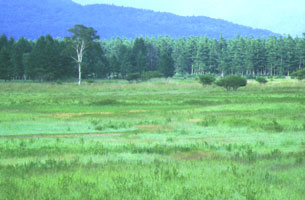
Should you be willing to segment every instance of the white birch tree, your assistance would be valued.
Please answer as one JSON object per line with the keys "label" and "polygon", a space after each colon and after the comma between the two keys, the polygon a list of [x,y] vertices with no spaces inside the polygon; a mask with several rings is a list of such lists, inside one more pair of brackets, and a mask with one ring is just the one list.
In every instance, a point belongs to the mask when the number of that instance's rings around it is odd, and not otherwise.
{"label": "white birch tree", "polygon": [[81,85],[82,75],[82,68],[83,56],[85,55],[86,51],[95,40],[99,39],[99,37],[96,33],[98,32],[91,27],[87,27],[83,25],[77,25],[79,24],[73,26],[75,27],[68,30],[68,31],[72,33],[74,35],[70,38],[72,39],[72,44],[74,51],[75,49],[76,56],[77,57],[73,56],[72,57],[76,62],[78,65],[78,80],[79,78],[78,84]]}

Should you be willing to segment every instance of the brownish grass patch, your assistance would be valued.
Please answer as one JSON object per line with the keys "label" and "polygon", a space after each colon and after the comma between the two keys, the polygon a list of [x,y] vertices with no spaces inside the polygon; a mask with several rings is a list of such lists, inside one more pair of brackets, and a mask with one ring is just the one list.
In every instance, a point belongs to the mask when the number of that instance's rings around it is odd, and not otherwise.
{"label": "brownish grass patch", "polygon": [[202,121],[204,119],[191,119],[188,121],[192,122],[196,122],[194,123]]}
{"label": "brownish grass patch", "polygon": [[112,112],[92,112],[90,113],[65,113],[55,114],[55,117],[60,118],[66,118],[77,117],[89,115],[109,115],[114,113]]}
{"label": "brownish grass patch", "polygon": [[135,127],[141,131],[146,132],[167,132],[171,130],[172,129],[168,126],[164,125],[138,125]]}
{"label": "brownish grass patch", "polygon": [[144,113],[149,111],[146,110],[131,110],[127,112],[131,113]]}
{"label": "brownish grass patch", "polygon": [[95,134],[57,134],[47,135],[42,134],[36,135],[12,135],[0,136],[0,138],[67,138],[84,137],[108,137],[115,136],[119,136],[122,134],[116,133],[97,133]]}
{"label": "brownish grass patch", "polygon": [[210,152],[200,151],[196,151],[198,152],[184,153],[179,153],[175,154],[175,158],[185,160],[195,160],[210,159],[215,157],[215,154],[214,154]]}

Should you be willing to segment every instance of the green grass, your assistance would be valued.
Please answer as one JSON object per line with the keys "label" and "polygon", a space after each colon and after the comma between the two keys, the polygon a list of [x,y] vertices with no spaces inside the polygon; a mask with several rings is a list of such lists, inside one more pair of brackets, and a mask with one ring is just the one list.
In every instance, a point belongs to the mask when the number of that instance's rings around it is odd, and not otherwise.
{"label": "green grass", "polygon": [[293,80],[273,80],[264,85],[260,85],[254,81],[250,81],[247,87],[241,88],[236,92],[228,92],[224,89],[214,86],[202,86],[194,80],[155,79],[148,82],[130,83],[123,81],[100,81],[80,86],[70,83],[59,85],[52,83],[8,82],[0,84],[0,200],[15,199],[178,199],[305,199],[305,82]]}

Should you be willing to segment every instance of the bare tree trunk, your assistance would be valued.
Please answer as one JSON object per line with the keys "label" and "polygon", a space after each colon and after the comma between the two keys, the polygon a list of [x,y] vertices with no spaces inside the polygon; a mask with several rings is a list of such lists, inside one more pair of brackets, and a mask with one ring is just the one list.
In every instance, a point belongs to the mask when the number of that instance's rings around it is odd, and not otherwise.
{"label": "bare tree trunk", "polygon": [[78,85],[81,85],[81,64],[79,61],[78,65],[79,79]]}
{"label": "bare tree trunk", "polygon": [[75,48],[77,56],[77,58],[71,57],[78,63],[78,67],[79,79],[78,85],[81,85],[81,66],[83,58],[83,56],[87,47],[84,41],[82,41],[76,45]]}
{"label": "bare tree trunk", "polygon": [[280,63],[281,67],[281,70],[283,70],[283,58],[281,56],[281,65]]}

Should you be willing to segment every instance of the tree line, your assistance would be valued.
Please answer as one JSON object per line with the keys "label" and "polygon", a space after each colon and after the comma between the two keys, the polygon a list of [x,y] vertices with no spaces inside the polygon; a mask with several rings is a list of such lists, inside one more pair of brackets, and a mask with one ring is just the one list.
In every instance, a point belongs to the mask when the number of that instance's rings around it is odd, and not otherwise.
{"label": "tree line", "polygon": [[[212,38],[202,37],[191,37],[175,39],[168,37],[139,37],[134,39],[120,38],[116,38],[108,40],[96,40],[92,41],[83,56],[82,61],[82,70],[81,77],[85,79],[120,78],[124,79],[130,74],[144,74],[148,72],[157,72],[165,77],[193,74],[204,74],[208,73],[220,75],[230,75],[234,74],[244,76],[285,76],[297,70],[305,67],[305,33],[303,38],[294,38],[290,36],[284,37],[276,37],[272,36],[258,39],[237,36],[235,39],[226,39],[221,37],[217,40]],[[71,58],[76,56],[75,49],[73,49],[73,37],[63,39],[53,38],[49,35],[43,36],[34,41],[21,38],[16,41],[12,38],[8,39],[6,35],[0,35],[0,79],[9,80],[26,80],[49,81],[71,79],[77,78],[79,74],[76,60]]]}

